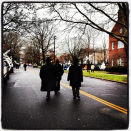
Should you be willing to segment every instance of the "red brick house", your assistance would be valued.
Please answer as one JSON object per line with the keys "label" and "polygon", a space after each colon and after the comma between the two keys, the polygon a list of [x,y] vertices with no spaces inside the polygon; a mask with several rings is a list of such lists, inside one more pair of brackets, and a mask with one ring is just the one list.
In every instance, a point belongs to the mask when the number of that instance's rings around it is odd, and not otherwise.
{"label": "red brick house", "polygon": [[[124,43],[123,43],[120,41],[111,36],[109,36],[109,66],[123,66],[127,67],[127,58],[125,50],[125,46]],[[123,26],[117,23],[116,23],[111,32],[113,33],[122,35],[123,33]],[[119,11],[118,14],[118,21],[121,22],[121,16]]]}

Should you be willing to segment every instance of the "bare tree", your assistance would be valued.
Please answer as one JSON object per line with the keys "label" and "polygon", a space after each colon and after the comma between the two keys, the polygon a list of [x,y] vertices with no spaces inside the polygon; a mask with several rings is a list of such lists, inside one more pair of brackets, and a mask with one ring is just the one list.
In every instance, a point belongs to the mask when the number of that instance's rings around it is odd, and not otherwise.
{"label": "bare tree", "polygon": [[79,58],[80,60],[80,55],[82,51],[82,49],[84,46],[84,44],[81,37],[77,37],[71,38],[68,36],[68,37],[65,41],[65,43],[67,47],[69,53],[71,54],[72,60],[74,60],[74,58]]}
{"label": "bare tree", "polygon": [[10,33],[4,33],[3,40],[3,52],[8,51],[6,50],[10,50],[11,51],[7,54],[10,56],[12,56],[12,59],[15,60],[19,61],[20,57],[20,52],[22,47],[25,43],[25,40],[23,39],[17,34],[13,32],[8,32]]}
{"label": "bare tree", "polygon": [[40,20],[41,19],[33,21],[32,22],[26,31],[28,32],[31,39],[37,41],[37,43],[38,43],[41,50],[42,51],[43,61],[45,64],[45,54],[48,50],[51,45],[54,44],[52,40],[53,40],[55,30],[53,22],[49,20],[46,19]]}
{"label": "bare tree", "polygon": [[28,60],[25,62],[32,63],[37,63],[39,66],[40,64],[41,59],[40,46],[36,40],[32,41],[28,41],[31,43],[29,44],[27,44],[25,49],[24,50],[24,60]]}
{"label": "bare tree", "polygon": [[[52,8],[53,11],[57,12],[58,16],[61,19],[59,20],[65,21],[69,23],[72,23],[72,27],[73,26],[77,24],[81,24],[81,27],[82,25],[84,30],[85,30],[84,26],[85,27],[88,25],[95,29],[106,33],[110,35],[124,43],[127,49],[128,43],[128,28],[127,24],[128,18],[128,3],[124,2],[126,3],[60,3],[62,4],[53,3],[51,4]],[[112,23],[117,23],[123,27],[124,31],[122,34],[112,33],[109,27],[110,27]],[[121,15],[121,21],[118,21],[118,9]],[[102,25],[104,24],[105,26]]]}
{"label": "bare tree", "polygon": [[34,4],[32,3],[25,3],[9,2],[3,2],[2,5],[2,10],[3,8],[2,12],[3,16],[2,14],[3,24],[3,32],[7,32],[11,31],[19,33],[21,32],[22,33],[23,29],[22,31],[23,26],[25,26],[25,22],[29,21],[30,19],[30,15],[28,14],[32,14],[31,10],[34,9]]}
{"label": "bare tree", "polygon": [[104,63],[106,63],[108,53],[107,51],[108,47],[107,49],[108,41],[105,36],[105,34],[102,39],[102,51],[104,55]]}

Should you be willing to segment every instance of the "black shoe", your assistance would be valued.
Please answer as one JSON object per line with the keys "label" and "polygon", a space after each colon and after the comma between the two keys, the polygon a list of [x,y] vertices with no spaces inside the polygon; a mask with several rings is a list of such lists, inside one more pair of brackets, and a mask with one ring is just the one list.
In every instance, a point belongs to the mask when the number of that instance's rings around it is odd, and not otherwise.
{"label": "black shoe", "polygon": [[80,96],[77,96],[78,99],[80,99]]}
{"label": "black shoe", "polygon": [[73,98],[75,101],[76,97],[76,96],[74,96]]}
{"label": "black shoe", "polygon": [[50,98],[51,97],[46,97],[47,102]]}
{"label": "black shoe", "polygon": [[55,91],[55,95],[57,95],[57,91]]}

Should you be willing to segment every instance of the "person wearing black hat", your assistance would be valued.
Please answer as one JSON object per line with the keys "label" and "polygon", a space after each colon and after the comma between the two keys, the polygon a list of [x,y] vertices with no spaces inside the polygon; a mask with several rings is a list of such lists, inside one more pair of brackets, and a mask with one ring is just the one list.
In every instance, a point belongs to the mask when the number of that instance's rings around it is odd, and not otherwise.
{"label": "person wearing black hat", "polygon": [[79,62],[77,58],[75,58],[74,61],[74,65],[72,65],[69,69],[67,80],[68,81],[70,81],[70,86],[72,86],[73,96],[74,96],[73,99],[76,99],[77,96],[79,100],[80,99],[79,92],[79,90],[81,86],[81,82],[83,82],[83,76],[82,67],[78,66],[78,62]]}
{"label": "person wearing black hat", "polygon": [[48,57],[46,60],[46,64],[41,67],[40,72],[40,77],[42,81],[41,89],[39,90],[43,91],[47,91],[47,94],[46,99],[49,100],[50,98],[50,91],[54,91],[55,90],[56,78],[54,65],[53,65],[49,62],[51,62],[51,59]]}
{"label": "person wearing black hat", "polygon": [[26,63],[24,63],[24,69],[26,72],[26,67],[27,67]]}
{"label": "person wearing black hat", "polygon": [[63,74],[63,67],[59,64],[59,60],[57,58],[55,65],[56,79],[56,85],[55,94],[57,94],[57,93],[60,89],[60,81]]}

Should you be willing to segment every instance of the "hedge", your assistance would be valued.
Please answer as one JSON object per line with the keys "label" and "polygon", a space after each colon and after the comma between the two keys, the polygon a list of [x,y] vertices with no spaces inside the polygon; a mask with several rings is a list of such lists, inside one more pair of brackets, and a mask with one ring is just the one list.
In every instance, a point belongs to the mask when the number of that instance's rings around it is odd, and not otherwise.
{"label": "hedge", "polygon": [[122,72],[127,73],[127,67],[117,66],[107,66],[105,69],[105,71],[112,72],[117,72],[121,73]]}

